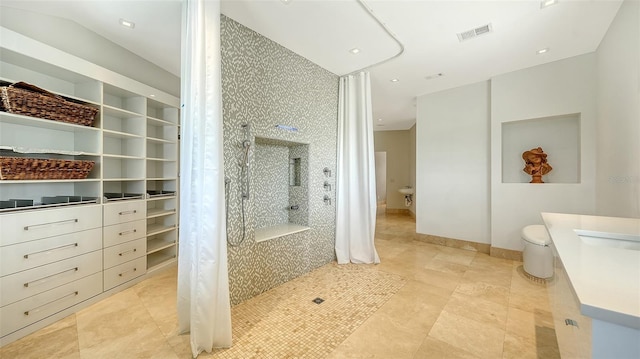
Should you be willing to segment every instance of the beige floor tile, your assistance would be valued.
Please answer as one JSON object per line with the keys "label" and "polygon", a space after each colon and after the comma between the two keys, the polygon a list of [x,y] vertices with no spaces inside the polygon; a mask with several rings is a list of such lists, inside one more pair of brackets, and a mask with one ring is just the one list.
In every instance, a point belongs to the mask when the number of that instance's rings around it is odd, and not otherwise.
{"label": "beige floor tile", "polygon": [[71,315],[43,329],[0,348],[0,358],[5,359],[15,358],[26,359],[55,358],[66,359],[79,359],[80,355],[78,343],[75,315]]}
{"label": "beige floor tile", "polygon": [[487,300],[492,301],[501,305],[508,306],[510,293],[508,287],[501,286],[477,281],[473,281],[465,279],[462,279],[455,292],[467,295],[472,297],[476,297]]}
{"label": "beige floor tile", "polygon": [[442,247],[439,254],[434,259],[448,262],[453,263],[464,266],[466,269],[473,261],[475,256],[475,252],[457,249],[446,247]]}
{"label": "beige floor tile", "polygon": [[332,358],[412,358],[431,328],[448,299],[448,294],[443,296],[442,290],[413,281],[409,281],[405,286],[376,312],[332,353]]}
{"label": "beige floor tile", "polygon": [[539,357],[537,351],[536,347],[534,342],[525,338],[520,337],[514,334],[507,332],[505,336],[503,353],[502,358],[507,359],[531,359],[546,358],[544,357]]}
{"label": "beige floor tile", "polygon": [[437,271],[424,268],[426,269],[416,269],[411,273],[409,274],[409,278],[422,283],[440,288],[447,290],[451,293],[457,288],[462,279],[462,275],[453,273],[449,273]]}
{"label": "beige floor tile", "polygon": [[458,293],[454,293],[444,308],[446,312],[477,321],[478,322],[492,325],[499,329],[504,330],[506,326],[508,313],[507,307],[491,301]]}
{"label": "beige floor tile", "polygon": [[419,331],[412,330],[416,325],[421,326],[417,323],[406,323],[399,320],[392,315],[385,313],[375,313],[337,348],[330,357],[335,358],[340,358],[344,357],[353,358],[413,358],[413,356],[428,332],[428,328],[424,328]]}
{"label": "beige floor tile", "polygon": [[434,259],[428,262],[424,266],[424,268],[440,272],[448,273],[462,276],[467,270],[469,266],[457,263],[455,263],[450,261],[439,259],[437,255]]}
{"label": "beige floor tile", "polygon": [[478,359],[478,357],[457,347],[437,339],[428,336],[414,355],[414,359],[434,359],[438,358],[457,359]]}
{"label": "beige floor tile", "polygon": [[508,332],[519,336],[523,338],[528,338],[535,339],[536,335],[540,334],[542,328],[546,328],[553,329],[553,318],[551,313],[547,311],[537,310],[533,312],[524,311],[517,308],[509,307],[508,312],[507,324],[506,328]]}
{"label": "beige floor tile", "polygon": [[506,259],[494,257],[484,253],[477,253],[472,262],[470,266],[472,268],[483,268],[491,270],[504,270],[510,272],[513,268],[513,261]]}
{"label": "beige floor tile", "polygon": [[503,346],[503,342],[505,335],[505,331],[488,324],[478,322],[474,320],[444,311],[443,311],[429,333],[429,337],[440,340],[462,350],[473,354],[481,358],[498,358],[502,356]]}
{"label": "beige floor tile", "polygon": [[493,270],[486,268],[480,268],[476,266],[475,267],[471,267],[463,274],[463,279],[474,281],[483,282],[494,285],[503,287],[510,288],[511,285],[512,275],[511,271],[497,270]]}
{"label": "beige floor tile", "polygon": [[105,358],[112,357],[114,353],[122,353],[135,358],[176,358],[175,353],[166,341],[164,336],[132,287],[80,311],[76,314],[78,337],[81,358]]}
{"label": "beige floor tile", "polygon": [[177,294],[177,267],[173,267],[153,277],[134,286],[133,289],[165,337],[169,335],[177,328],[177,312],[176,308]]}
{"label": "beige floor tile", "polygon": [[517,352],[528,353],[533,353],[539,358],[560,358],[559,350],[555,332],[553,328],[553,318],[550,312],[537,309],[533,312],[524,311],[519,309],[510,307],[507,322],[507,333],[508,335],[505,339],[504,357],[513,358],[517,358]]}

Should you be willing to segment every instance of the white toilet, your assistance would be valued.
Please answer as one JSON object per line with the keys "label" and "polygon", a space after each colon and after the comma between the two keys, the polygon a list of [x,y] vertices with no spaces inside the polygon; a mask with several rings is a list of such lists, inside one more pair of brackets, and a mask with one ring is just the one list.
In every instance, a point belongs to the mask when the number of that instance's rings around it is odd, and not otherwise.
{"label": "white toilet", "polygon": [[553,276],[554,269],[553,262],[553,256],[551,248],[551,240],[544,225],[530,225],[523,228],[521,235],[524,242],[523,259],[523,266],[526,273],[538,278],[549,278]]}

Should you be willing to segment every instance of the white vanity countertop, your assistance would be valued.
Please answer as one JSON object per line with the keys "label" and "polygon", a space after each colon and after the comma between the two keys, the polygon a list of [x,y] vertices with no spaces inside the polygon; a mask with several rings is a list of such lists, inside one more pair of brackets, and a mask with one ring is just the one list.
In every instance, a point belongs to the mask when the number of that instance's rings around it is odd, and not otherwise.
{"label": "white vanity countertop", "polygon": [[592,318],[617,324],[640,330],[640,251],[585,243],[574,230],[601,232],[617,234],[620,238],[640,236],[640,219],[549,213],[542,213],[542,217],[580,304],[582,314]]}

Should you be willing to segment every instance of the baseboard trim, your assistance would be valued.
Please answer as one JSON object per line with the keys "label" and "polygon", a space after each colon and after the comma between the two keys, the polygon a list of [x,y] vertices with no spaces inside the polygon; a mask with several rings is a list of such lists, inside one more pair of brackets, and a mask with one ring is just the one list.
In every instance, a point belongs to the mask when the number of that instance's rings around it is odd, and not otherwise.
{"label": "baseboard trim", "polygon": [[[411,211],[409,209],[397,208],[387,208],[385,212],[387,214],[400,214],[411,215]],[[414,217],[415,219],[415,216]]]}
{"label": "baseboard trim", "polygon": [[490,256],[505,259],[522,262],[523,260],[523,255],[521,251],[505,249],[491,246],[490,251]]}
{"label": "baseboard trim", "polygon": [[490,253],[490,245],[485,243],[480,243],[463,240],[449,238],[432,235],[416,233],[416,240],[428,243],[434,244],[441,245],[454,248],[461,249],[483,253],[488,254]]}

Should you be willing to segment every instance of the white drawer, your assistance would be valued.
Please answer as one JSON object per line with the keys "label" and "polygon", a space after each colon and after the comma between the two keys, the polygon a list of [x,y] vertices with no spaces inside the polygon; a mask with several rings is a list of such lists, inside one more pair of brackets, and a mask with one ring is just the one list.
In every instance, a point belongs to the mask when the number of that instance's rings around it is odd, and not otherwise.
{"label": "white drawer", "polygon": [[104,204],[104,224],[105,226],[138,220],[146,218],[146,202],[142,200],[137,200],[133,201],[124,201],[116,203]]}
{"label": "white drawer", "polygon": [[43,210],[37,210],[20,213],[10,213],[0,215],[0,246],[8,245],[18,243],[70,233],[101,227],[102,225],[102,205],[95,205],[87,206],[81,205],[64,208],[59,208]]}
{"label": "white drawer", "polygon": [[124,243],[104,249],[103,253],[104,259],[104,268],[109,268],[146,255],[146,238],[141,238],[136,240]]}
{"label": "white drawer", "polygon": [[56,287],[79,279],[98,272],[102,271],[102,251],[96,251],[87,254],[46,265],[0,278],[0,306],[4,306],[31,296],[38,294]]}
{"label": "white drawer", "polygon": [[104,247],[108,247],[141,238],[146,236],[146,220],[142,219],[137,221],[113,225],[104,227],[104,235],[103,239]]}
{"label": "white drawer", "polygon": [[86,253],[98,250],[102,248],[102,232],[101,228],[95,228],[90,230],[21,243],[3,247],[0,247],[0,277],[76,256]]}
{"label": "white drawer", "polygon": [[104,292],[126,282],[142,275],[146,273],[146,256],[144,256],[139,258],[122,264],[104,271]]}
{"label": "white drawer", "polygon": [[0,308],[0,336],[4,336],[24,327],[101,293],[102,289],[102,276],[100,272],[80,279],[80,280],[63,285],[39,294]]}

